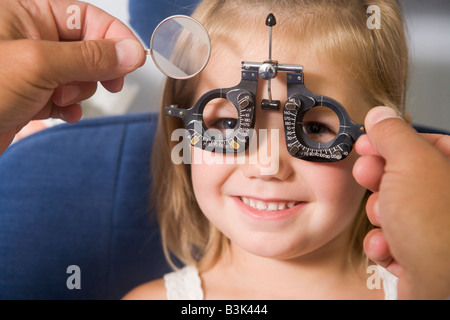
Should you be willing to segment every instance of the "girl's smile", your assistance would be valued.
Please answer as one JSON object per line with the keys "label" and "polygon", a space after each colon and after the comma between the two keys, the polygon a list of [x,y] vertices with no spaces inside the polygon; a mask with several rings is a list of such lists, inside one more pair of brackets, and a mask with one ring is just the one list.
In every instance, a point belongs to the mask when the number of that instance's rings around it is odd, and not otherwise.
{"label": "girl's smile", "polygon": [[287,200],[281,199],[262,199],[253,197],[245,196],[238,196],[233,198],[239,210],[253,218],[263,220],[277,220],[286,218],[294,214],[298,214],[301,209],[308,203],[304,201]]}

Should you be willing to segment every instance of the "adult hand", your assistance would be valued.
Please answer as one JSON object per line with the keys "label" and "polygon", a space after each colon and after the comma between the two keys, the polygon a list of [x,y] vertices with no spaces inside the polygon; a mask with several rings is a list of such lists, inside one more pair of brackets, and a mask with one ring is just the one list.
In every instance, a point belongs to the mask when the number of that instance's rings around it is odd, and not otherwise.
{"label": "adult hand", "polygon": [[410,299],[442,299],[450,296],[450,251],[449,247],[450,239],[450,137],[442,135],[420,135],[390,108],[378,107],[372,109],[367,115],[365,123],[367,134],[357,141],[355,149],[361,155],[354,167],[353,174],[359,183],[374,192],[370,197],[366,207],[368,216],[373,224],[380,227],[370,231],[363,243],[367,256],[399,277],[398,290],[399,298]]}
{"label": "adult hand", "polygon": [[[115,92],[122,90],[124,75],[141,66],[145,61],[144,49],[131,31],[123,23],[99,9],[89,4],[73,0],[1,0],[0,8],[0,153],[9,145],[18,131],[32,119],[60,118],[68,122],[76,122],[82,117],[79,102],[88,98],[95,93],[98,80],[108,91]],[[76,22],[77,17],[80,23],[71,25],[68,20],[72,19]]]}

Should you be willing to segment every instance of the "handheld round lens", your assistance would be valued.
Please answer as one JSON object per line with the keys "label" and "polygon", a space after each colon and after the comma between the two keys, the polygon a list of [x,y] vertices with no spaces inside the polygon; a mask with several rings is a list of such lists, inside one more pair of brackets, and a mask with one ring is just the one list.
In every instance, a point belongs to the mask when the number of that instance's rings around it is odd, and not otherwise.
{"label": "handheld round lens", "polygon": [[151,38],[150,47],[147,53],[151,54],[153,60],[158,69],[168,77],[178,79],[187,79],[195,76],[205,68],[209,60],[211,51],[211,43],[208,33],[202,25],[196,20],[188,16],[178,16],[172,16],[164,20],[156,27]]}

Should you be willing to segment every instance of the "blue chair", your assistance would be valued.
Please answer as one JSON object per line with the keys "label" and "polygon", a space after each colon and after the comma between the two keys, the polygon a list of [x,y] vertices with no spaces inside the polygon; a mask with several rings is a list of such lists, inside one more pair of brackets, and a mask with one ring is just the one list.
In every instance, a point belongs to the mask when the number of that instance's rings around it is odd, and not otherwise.
{"label": "blue chair", "polygon": [[[14,144],[0,157],[0,299],[119,299],[136,285],[160,277],[169,270],[162,252],[159,232],[150,200],[151,189],[150,164],[151,150],[158,114],[135,114],[113,117],[85,120],[75,125],[62,125],[40,132]],[[78,265],[80,289],[70,289],[76,282],[76,273],[68,267]]]}

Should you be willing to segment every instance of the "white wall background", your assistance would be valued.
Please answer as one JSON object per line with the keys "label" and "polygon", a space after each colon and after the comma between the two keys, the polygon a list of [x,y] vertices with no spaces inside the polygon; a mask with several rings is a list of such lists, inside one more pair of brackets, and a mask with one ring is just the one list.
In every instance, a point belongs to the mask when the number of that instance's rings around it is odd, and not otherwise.
{"label": "white wall background", "polygon": [[[450,1],[446,0],[400,0],[405,13],[409,31],[411,54],[411,80],[408,95],[408,107],[415,123],[450,130]],[[85,107],[85,113],[89,115],[96,115],[96,113],[114,113],[148,111],[157,111],[160,100],[159,94],[163,81],[163,77],[153,65],[152,60],[148,59],[145,66],[127,77],[125,87],[122,93],[113,95],[101,89],[86,105],[95,107],[90,111]],[[127,23],[129,18],[128,11],[128,0],[84,0],[101,8]]]}
{"label": "white wall background", "polygon": [[416,123],[435,127],[450,131],[450,0],[431,0],[427,1],[417,0],[403,0],[402,2],[409,32],[411,56],[411,67],[410,86],[408,92],[408,105],[409,111]]}
{"label": "white wall background", "polygon": [[[112,94],[99,85],[96,94],[90,99],[83,103],[83,113],[85,117],[94,117],[104,115],[110,115],[121,114],[129,112],[155,112],[159,111],[162,90],[165,78],[161,72],[154,66],[152,59],[149,56],[145,65],[126,77],[123,90],[119,93]],[[83,0],[104,10],[119,19],[130,27],[129,23],[128,0]],[[147,0],[151,2],[156,0]],[[149,43],[144,45],[148,47]]]}

